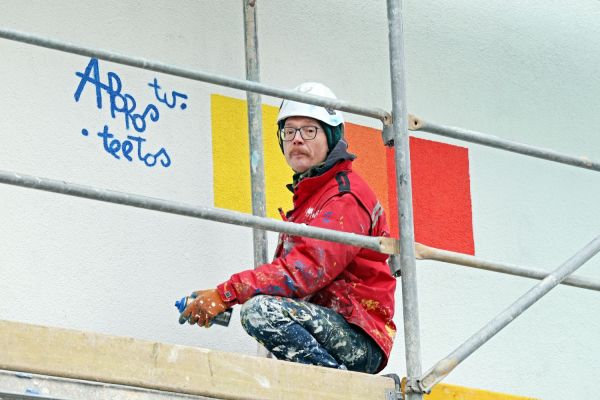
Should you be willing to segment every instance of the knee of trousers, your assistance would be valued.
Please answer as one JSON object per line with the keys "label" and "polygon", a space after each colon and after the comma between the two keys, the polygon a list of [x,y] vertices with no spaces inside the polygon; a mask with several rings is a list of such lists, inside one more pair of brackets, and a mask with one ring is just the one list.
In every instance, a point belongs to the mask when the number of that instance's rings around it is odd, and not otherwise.
{"label": "knee of trousers", "polygon": [[251,335],[268,327],[273,325],[276,320],[281,320],[283,316],[280,298],[276,298],[268,295],[258,295],[251,298],[242,305],[240,312],[241,323],[244,329]]}

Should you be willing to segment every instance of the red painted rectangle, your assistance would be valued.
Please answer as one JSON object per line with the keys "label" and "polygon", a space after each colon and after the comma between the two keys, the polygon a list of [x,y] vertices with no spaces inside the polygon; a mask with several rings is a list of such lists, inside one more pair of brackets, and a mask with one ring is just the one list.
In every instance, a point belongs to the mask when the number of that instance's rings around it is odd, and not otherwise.
{"label": "red painted rectangle", "polygon": [[[412,137],[410,141],[413,212],[416,242],[442,249],[473,255],[475,250],[473,237],[468,148]],[[391,148],[388,153],[387,165],[388,169],[388,186],[390,190],[390,207],[396,207],[394,161],[393,152]],[[389,212],[393,235],[397,237],[397,212]]]}

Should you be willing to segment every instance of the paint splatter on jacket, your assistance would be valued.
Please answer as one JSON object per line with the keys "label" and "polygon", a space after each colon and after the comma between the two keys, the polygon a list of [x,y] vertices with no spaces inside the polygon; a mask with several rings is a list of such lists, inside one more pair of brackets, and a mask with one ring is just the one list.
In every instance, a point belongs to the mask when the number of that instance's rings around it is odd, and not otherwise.
{"label": "paint splatter on jacket", "polygon": [[[273,262],[262,265],[255,269],[234,274],[217,288],[223,300],[241,304],[257,294],[264,294],[303,299],[334,310],[340,314],[350,323],[362,328],[381,348],[386,356],[379,369],[386,365],[392,346],[396,328],[393,322],[396,280],[391,275],[386,261],[388,256],[374,251],[343,244],[302,237],[281,234]],[[302,179],[294,189],[294,209],[287,213],[288,221],[363,235],[389,236],[385,214],[374,193],[358,174],[352,172],[352,160],[346,160],[338,163],[321,175]]]}

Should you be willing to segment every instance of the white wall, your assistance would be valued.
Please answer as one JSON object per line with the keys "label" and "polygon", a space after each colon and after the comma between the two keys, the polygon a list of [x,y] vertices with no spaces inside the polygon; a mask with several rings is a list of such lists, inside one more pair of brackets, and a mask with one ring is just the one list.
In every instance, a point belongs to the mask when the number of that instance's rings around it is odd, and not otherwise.
{"label": "white wall", "polygon": [[[173,301],[190,290],[213,286],[237,270],[252,266],[251,234],[248,229],[19,188],[0,184],[0,318],[254,354],[255,345],[234,320],[230,327],[201,330],[178,325]],[[575,3],[552,1],[507,4],[499,1],[405,2],[406,55],[409,111],[426,119],[600,160],[600,105],[596,97],[600,90],[599,2],[588,0]],[[209,95],[214,92],[245,99],[246,93],[100,61],[101,73],[116,72],[141,106],[155,100],[147,83],[157,78],[162,86],[188,94],[186,110],[161,108],[161,118],[144,132],[149,147],[167,149],[173,160],[171,167],[147,167],[140,161],[117,160],[103,151],[96,133],[106,123],[121,139],[127,135],[122,117],[111,118],[109,108],[98,109],[89,87],[78,103],[73,96],[88,58],[0,40],[0,169],[207,206],[213,203],[211,134]],[[484,258],[553,269],[600,233],[600,219],[596,211],[600,190],[600,174],[421,133],[416,136],[469,146],[475,253]],[[0,2],[0,26],[228,76],[244,78],[244,52],[241,2],[159,2],[13,1]],[[390,109],[389,72],[385,2],[258,1],[258,17],[262,82],[285,88],[307,80],[325,81],[343,100]],[[446,379],[450,383],[549,399],[582,398],[594,392],[600,347],[600,303],[595,292],[561,286],[485,345]],[[533,285],[533,281],[436,263],[418,262],[423,368],[428,369]],[[400,331],[387,372],[405,373],[403,339]],[[577,272],[600,279],[598,256]],[[379,122],[347,114],[349,121],[379,127]],[[265,97],[262,101],[275,106],[279,100]],[[401,304],[396,323],[401,326]]]}

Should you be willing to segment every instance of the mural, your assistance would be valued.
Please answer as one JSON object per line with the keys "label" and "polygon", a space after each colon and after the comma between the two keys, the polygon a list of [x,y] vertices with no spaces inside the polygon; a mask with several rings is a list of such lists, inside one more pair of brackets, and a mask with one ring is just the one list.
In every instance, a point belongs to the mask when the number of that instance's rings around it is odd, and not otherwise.
{"label": "mural", "polygon": [[[91,90],[95,90],[96,106],[101,111],[106,95],[111,118],[115,120],[122,117],[125,130],[130,131],[132,127],[135,134],[127,134],[126,139],[119,139],[116,134],[110,131],[107,123],[96,135],[100,137],[104,151],[120,161],[121,157],[132,163],[134,159],[143,162],[148,167],[153,167],[159,163],[165,168],[170,166],[172,162],[167,150],[163,147],[155,152],[145,150],[149,146],[143,144],[148,140],[145,136],[151,123],[159,121],[161,114],[156,104],[147,104],[142,112],[138,112],[138,103],[133,95],[125,91],[124,84],[120,76],[114,71],[106,72],[106,81],[102,80],[99,59],[91,58],[84,71],[74,73],[80,79],[74,95],[75,102],[80,101],[83,92],[89,84]],[[179,104],[179,110],[186,110],[188,95],[175,91],[163,91],[155,77],[153,81],[147,85],[152,88],[158,103],[172,110]],[[84,128],[81,132],[84,137],[89,136],[89,130]]]}
{"label": "mural", "polygon": [[[415,233],[415,241],[434,247],[474,255],[474,250],[468,152],[468,148],[410,137]],[[211,95],[214,178],[214,202],[216,207],[251,213],[250,172],[246,101],[219,95]],[[393,150],[382,145],[381,132],[376,129],[346,122],[346,137],[349,143],[349,150],[358,156],[353,167],[371,186],[386,209],[392,236],[398,237],[396,184]],[[292,207],[291,196],[285,185],[291,182],[292,171],[286,163],[277,142],[276,123],[277,107],[263,105],[263,119],[267,217],[280,218],[278,207],[288,210]]]}

